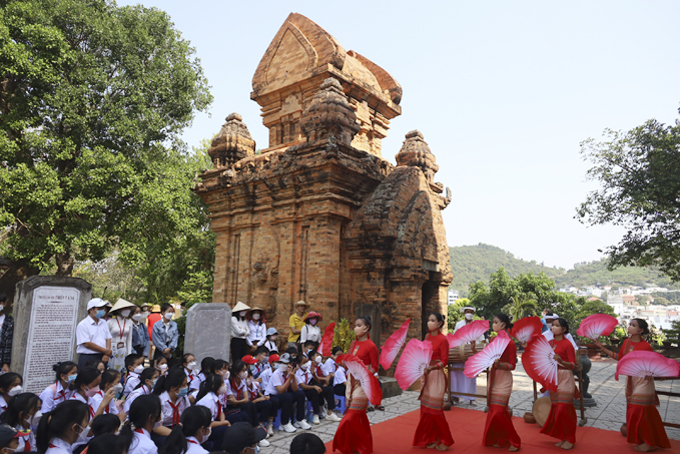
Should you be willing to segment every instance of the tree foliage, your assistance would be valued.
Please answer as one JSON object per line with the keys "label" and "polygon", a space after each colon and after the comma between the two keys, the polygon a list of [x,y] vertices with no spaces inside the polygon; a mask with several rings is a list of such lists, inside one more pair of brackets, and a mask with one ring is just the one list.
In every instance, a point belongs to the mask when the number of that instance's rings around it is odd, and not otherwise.
{"label": "tree foliage", "polygon": [[600,182],[601,188],[590,193],[577,211],[577,219],[588,225],[610,224],[623,227],[627,230],[620,242],[606,249],[610,268],[629,265],[645,267],[654,265],[675,281],[680,281],[680,174],[680,121],[676,120],[675,125],[666,125],[655,120],[651,120],[629,131],[605,131],[606,140],[598,142],[591,138],[581,143],[581,154],[595,165],[587,173],[588,178]]}
{"label": "tree foliage", "polygon": [[[0,226],[8,234],[0,246],[0,255],[38,271],[55,259],[57,275],[70,275],[75,260],[100,262],[116,247],[121,261],[145,269],[150,277],[159,265],[151,260],[154,255],[173,262],[172,254],[182,250],[206,231],[204,208],[189,190],[186,176],[195,169],[178,136],[192,121],[196,110],[205,110],[211,100],[206,79],[194,51],[175,28],[167,15],[160,10],[138,6],[117,7],[114,2],[102,0],[30,0],[0,2],[0,95]],[[167,281],[154,283],[149,290],[165,285]],[[181,261],[172,265],[180,267],[186,263]]]}

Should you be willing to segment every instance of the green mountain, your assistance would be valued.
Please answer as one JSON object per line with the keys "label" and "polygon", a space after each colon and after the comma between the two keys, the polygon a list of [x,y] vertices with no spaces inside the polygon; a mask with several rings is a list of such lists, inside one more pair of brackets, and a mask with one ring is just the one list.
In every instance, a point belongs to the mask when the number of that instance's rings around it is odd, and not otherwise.
{"label": "green mountain", "polygon": [[558,288],[574,286],[579,288],[598,285],[627,286],[641,286],[656,285],[673,289],[680,289],[680,283],[674,285],[669,278],[660,275],[657,269],[629,267],[618,268],[613,271],[607,270],[606,261],[601,260],[576,264],[574,268],[567,271],[561,268],[548,267],[534,261],[528,261],[517,258],[511,253],[497,247],[481,243],[473,246],[450,247],[451,267],[454,277],[450,288],[458,290],[461,296],[467,296],[469,285],[480,280],[488,283],[490,275],[503,266],[512,279],[522,273],[532,272],[536,274],[542,272],[555,279]]}

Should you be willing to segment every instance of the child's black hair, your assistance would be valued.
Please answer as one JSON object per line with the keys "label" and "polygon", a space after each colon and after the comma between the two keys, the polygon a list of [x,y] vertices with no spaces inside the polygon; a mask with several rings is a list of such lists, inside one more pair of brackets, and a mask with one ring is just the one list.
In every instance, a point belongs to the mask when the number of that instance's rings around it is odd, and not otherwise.
{"label": "child's black hair", "polygon": [[215,359],[211,357],[205,357],[201,362],[201,368],[200,372],[204,374],[204,376],[206,376],[211,373],[212,365],[215,361]]}
{"label": "child's black hair", "polygon": [[90,428],[96,438],[105,434],[115,434],[118,430],[120,428],[121,422],[118,416],[114,414],[102,414],[93,419],[90,425]]}
{"label": "child's black hair", "polygon": [[134,389],[137,389],[146,384],[145,382],[152,379],[157,372],[160,376],[160,372],[154,368],[152,367],[148,367],[150,368],[145,368],[141,374],[140,375],[140,381],[136,386]]}
{"label": "child's black hair", "polygon": [[[32,393],[21,393],[11,398],[7,405],[7,408],[0,417],[0,422],[15,427],[21,423],[21,419],[25,419],[25,416],[29,414],[32,410],[38,411],[41,405],[39,397]],[[23,417],[19,415],[23,412]]]}
{"label": "child's black hair", "polygon": [[121,374],[117,370],[113,369],[108,369],[103,373],[101,375],[102,378],[99,386],[102,391],[104,391],[107,384],[112,384],[119,378]]}
{"label": "child's black hair", "polygon": [[339,346],[336,346],[332,348],[332,354],[335,355],[344,353],[343,349]]}
{"label": "child's black hair", "polygon": [[133,366],[135,362],[142,358],[142,356],[135,353],[126,356],[125,359],[125,369],[129,371],[130,370],[129,368]]}
{"label": "child's black hair", "polygon": [[199,430],[204,427],[209,427],[212,421],[212,416],[211,412],[208,408],[201,405],[197,405],[188,408],[184,411],[180,419],[180,423],[174,427],[171,433],[167,438],[163,446],[158,450],[158,454],[179,454],[186,453],[187,449],[187,437],[194,437]]}
{"label": "child's black hair", "polygon": [[56,375],[55,382],[59,382],[61,379],[61,375],[67,375],[75,368],[77,368],[77,364],[71,361],[65,361],[56,364],[52,366],[53,371],[55,371]]}
{"label": "child's black hair", "polygon": [[0,376],[0,390],[4,390],[9,391],[9,387],[13,384],[17,377],[22,383],[23,380],[20,374],[13,372],[8,372]]}
{"label": "child's black hair", "polygon": [[263,345],[257,348],[254,355],[252,356],[256,356],[263,353],[269,354],[270,350],[266,347]]}
{"label": "child's black hair", "polygon": [[135,429],[144,427],[151,416],[154,416],[154,422],[160,420],[161,416],[161,404],[158,396],[152,394],[150,395],[143,395],[136,398],[129,407],[128,419],[121,430],[119,436],[126,452],[129,452],[130,445],[133,439],[133,431],[132,426],[134,425]]}
{"label": "child's black hair", "polygon": [[59,404],[51,411],[43,415],[39,423],[36,433],[36,445],[38,453],[43,454],[48,450],[50,441],[54,438],[63,438],[67,432],[74,424],[81,425],[86,418],[89,423],[90,414],[88,405],[76,399],[70,399]]}
{"label": "child's black hair", "polygon": [[240,372],[248,368],[246,363],[240,360],[236,360],[232,365],[231,369],[230,370],[230,376],[233,377],[237,377]]}
{"label": "child's black hair", "polygon": [[112,433],[107,433],[100,436],[96,436],[89,441],[87,445],[87,454],[123,454],[128,452],[122,442],[124,440]]}
{"label": "child's black hair", "polygon": [[74,381],[74,389],[77,390],[83,385],[89,386],[94,380],[102,374],[98,370],[90,367],[86,367],[82,370],[78,372],[77,378]]}
{"label": "child's black hair", "polygon": [[224,385],[224,381],[221,375],[211,374],[206,377],[206,379],[201,383],[200,387],[199,392],[196,398],[197,402],[210,392],[217,394],[220,388]]}
{"label": "child's black hair", "polygon": [[224,360],[218,359],[213,362],[211,368],[211,373],[219,375],[219,371],[225,367],[225,366],[229,367],[229,366],[228,362]]}
{"label": "child's black hair", "polygon": [[158,395],[162,394],[165,391],[169,391],[175,387],[180,387],[186,378],[186,374],[185,374],[183,369],[179,368],[170,369],[166,375],[159,378],[154,389],[153,394]]}
{"label": "child's black hair", "polygon": [[292,441],[289,448],[291,454],[324,454],[326,450],[324,443],[318,436],[312,433],[303,433],[296,436]]}

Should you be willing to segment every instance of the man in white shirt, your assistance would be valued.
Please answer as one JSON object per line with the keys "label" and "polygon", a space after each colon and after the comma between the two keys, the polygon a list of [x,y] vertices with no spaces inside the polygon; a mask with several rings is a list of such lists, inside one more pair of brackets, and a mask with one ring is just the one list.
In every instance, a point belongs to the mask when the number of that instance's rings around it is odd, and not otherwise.
{"label": "man in white shirt", "polygon": [[[472,395],[476,394],[476,377],[469,378],[464,375],[465,362],[461,363],[451,363],[452,369],[450,372],[451,378],[450,388],[453,393],[457,392],[461,393],[460,395],[454,394],[453,397],[455,403],[462,399],[468,401],[470,405],[475,405],[475,399]],[[458,322],[455,327],[454,333],[468,324],[472,323],[476,309],[471,306],[467,306],[460,309],[464,315],[464,319]],[[484,336],[482,335],[474,341],[476,343],[484,342]],[[478,350],[481,351],[481,346]]]}
{"label": "man in white shirt", "polygon": [[77,352],[79,354],[78,367],[79,370],[96,361],[101,361],[107,364],[112,353],[111,346],[111,335],[107,324],[104,320],[106,302],[99,298],[94,298],[87,303],[88,316],[78,324],[76,332]]}

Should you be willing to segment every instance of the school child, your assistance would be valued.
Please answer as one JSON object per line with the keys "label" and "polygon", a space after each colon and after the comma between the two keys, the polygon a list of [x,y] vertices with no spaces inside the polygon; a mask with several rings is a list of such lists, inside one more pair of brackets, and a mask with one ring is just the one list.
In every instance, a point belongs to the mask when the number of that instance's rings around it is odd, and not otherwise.
{"label": "school child", "polygon": [[278,335],[278,331],[273,327],[269,327],[266,332],[266,339],[263,345],[265,347],[269,350],[270,354],[275,352],[278,356],[279,351],[277,343]]}
{"label": "school child", "polygon": [[108,434],[117,434],[121,426],[121,422],[117,415],[109,414],[103,414],[93,419],[90,424],[90,428],[95,438]]}
{"label": "school child", "polygon": [[314,311],[310,311],[304,319],[306,325],[301,329],[300,340],[300,344],[306,344],[311,341],[313,348],[316,348],[321,340],[321,334],[320,329],[316,324],[321,321],[322,317],[320,313]]}
{"label": "school child", "polygon": [[259,377],[255,378],[255,382],[256,381],[260,383],[260,390],[264,392],[266,389],[270,379],[275,370],[276,364],[280,359],[279,355],[274,353],[270,355],[268,359],[269,367],[262,372]]}
{"label": "school child", "polygon": [[206,380],[207,375],[211,373],[210,371],[215,360],[214,358],[210,357],[205,357],[201,362],[201,370],[197,375],[199,382],[199,389],[201,383]]}
{"label": "school child", "polygon": [[125,413],[128,413],[132,403],[137,398],[143,395],[148,395],[152,393],[160,375],[156,368],[145,368],[140,377],[140,382],[137,386],[126,399],[124,405],[124,409]]}
{"label": "school child", "polygon": [[238,408],[228,408],[228,396],[230,388],[230,380],[231,373],[229,369],[229,365],[226,361],[218,359],[213,362],[211,374],[221,377],[226,387],[226,393],[219,395],[219,401],[222,406],[225,417],[226,420],[233,424],[237,422],[246,421],[250,421],[250,415],[242,411]]}
{"label": "school child", "polygon": [[103,414],[91,420],[90,427],[93,436],[86,445],[79,445],[73,450],[73,454],[80,454],[84,452],[92,454],[100,453],[113,454],[124,454],[120,445],[119,440],[116,434],[121,426],[121,421],[117,415],[109,414]]}
{"label": "school child", "polygon": [[254,427],[258,425],[257,410],[255,404],[250,401],[249,395],[247,389],[247,364],[242,361],[236,361],[232,366],[230,373],[230,377],[228,381],[228,386],[226,386],[228,407],[230,409],[238,409],[248,415],[247,422],[251,423]]}
{"label": "school child", "polygon": [[9,401],[12,397],[23,392],[22,384],[23,380],[20,374],[12,372],[11,372],[0,375],[0,414],[7,410]]}
{"label": "school child", "polygon": [[16,451],[19,444],[19,441],[23,433],[14,428],[4,424],[0,426],[0,452],[7,452],[12,453]]}
{"label": "school child", "polygon": [[[176,368],[170,370],[167,375],[159,378],[153,392],[154,395],[159,395],[162,415],[161,426],[154,428],[155,441],[161,445],[165,438],[171,433],[171,429],[179,423],[181,416],[185,409],[191,405],[187,396],[188,392],[187,377],[182,369]],[[140,396],[137,400],[141,399],[144,396]]]}
{"label": "school child", "polygon": [[[114,391],[112,387],[105,393],[102,400],[97,407],[93,398],[99,390],[99,386],[101,381],[101,375],[98,370],[86,366],[78,375],[74,383],[75,391],[70,400],[78,400],[88,405],[91,419],[93,419],[102,414],[114,397]],[[93,436],[89,428],[85,428],[84,434],[77,443],[75,443],[74,448],[80,445],[87,443]]]}
{"label": "school child", "polygon": [[[290,354],[285,353],[279,358],[277,370],[273,373],[265,391],[265,395],[269,395],[271,400],[276,400],[276,408],[281,408],[281,426],[284,431],[290,433],[296,432],[296,426],[306,430],[312,428],[304,418],[306,405],[304,392],[298,388],[297,382],[295,376],[297,369],[291,359]],[[291,422],[293,403],[297,404],[297,422],[295,426]]]}
{"label": "school child", "polygon": [[215,446],[221,446],[226,428],[230,423],[226,418],[219,397],[227,393],[227,388],[221,376],[210,374],[202,385],[197,398],[196,406],[202,406],[207,408],[211,411],[212,421],[210,425],[212,432],[208,439]]}
{"label": "school child", "polygon": [[[208,454],[208,451],[202,447],[202,444],[207,442],[211,434],[211,428],[212,416],[210,410],[203,406],[194,406],[187,409],[183,414],[181,420],[181,426],[177,426],[168,438],[164,446],[159,450],[159,454]],[[220,446],[213,445],[214,450],[220,449]]]}
{"label": "school child", "polygon": [[261,428],[265,426],[265,425],[272,424],[275,419],[271,411],[272,405],[269,397],[262,394],[259,382],[255,381],[252,372],[248,370],[248,377],[246,380],[246,387],[249,397],[249,399],[255,406]]}
{"label": "school child", "polygon": [[328,419],[332,421],[337,422],[342,419],[333,413],[335,406],[335,401],[333,388],[329,386],[322,386],[315,378],[312,368],[312,361],[305,356],[301,356],[300,361],[300,367],[296,374],[296,378],[298,385],[304,392],[307,399],[311,404],[314,412],[313,421],[314,424],[320,424],[321,408],[322,400],[325,398],[329,413]]}
{"label": "school child", "polygon": [[[114,369],[109,369],[102,374],[98,392],[93,395],[92,398],[94,404],[93,408],[96,413],[103,400],[105,394],[111,389],[113,389],[114,396],[119,396],[123,388],[123,387],[120,383],[121,377],[120,373]],[[125,413],[120,410],[114,397],[104,409],[103,414],[113,414],[118,416],[121,421],[125,421],[126,417]]]}
{"label": "school child", "polygon": [[156,454],[158,451],[157,447],[151,438],[151,434],[157,424],[161,419],[161,406],[160,399],[155,395],[145,395],[136,399],[131,406],[127,421],[121,430],[119,435],[121,444],[125,447],[126,454]]}
{"label": "school child", "polygon": [[69,400],[59,404],[51,411],[44,414],[40,420],[36,434],[36,438],[37,452],[41,454],[72,454],[72,445],[82,438],[87,431],[90,420],[90,413],[88,405],[78,400]]}
{"label": "school child", "polygon": [[265,321],[265,311],[258,307],[254,307],[248,314],[248,320],[247,324],[249,332],[246,338],[246,342],[250,350],[252,351],[265,344],[267,329]]}
{"label": "school child", "polygon": [[189,353],[184,355],[182,359],[182,368],[184,371],[186,376],[189,389],[189,393],[191,393],[198,390],[200,386],[200,382],[195,371],[196,365],[197,364],[194,355]]}
{"label": "school child", "polygon": [[144,368],[143,363],[144,359],[140,356],[135,353],[128,355],[125,359],[125,366],[128,373],[125,383],[123,395],[127,397],[137,385],[139,382],[139,376]]}
{"label": "school child", "polygon": [[56,405],[69,399],[72,395],[73,391],[69,389],[69,385],[76,379],[78,369],[76,363],[69,361],[54,364],[52,368],[56,374],[55,383],[49,386],[39,395],[42,403],[41,411],[43,414],[53,410]]}
{"label": "school child", "polygon": [[159,372],[161,376],[163,376],[167,375],[168,367],[167,357],[162,356],[154,360],[154,366]]}
{"label": "school child", "polygon": [[22,393],[13,397],[10,401],[7,409],[0,418],[1,424],[6,424],[15,429],[19,432],[18,444],[15,452],[30,452],[36,450],[36,444],[34,434],[41,416],[40,409],[40,402],[39,397],[32,393]]}
{"label": "school child", "polygon": [[88,366],[96,369],[101,373],[103,373],[106,369],[106,365],[101,361],[100,361],[94,360],[96,361],[92,361]]}
{"label": "school child", "polygon": [[293,438],[289,450],[290,454],[326,454],[326,449],[324,443],[318,436],[312,433],[302,433]]}

